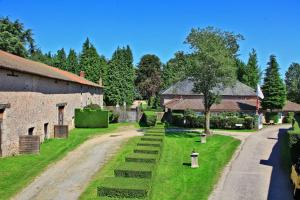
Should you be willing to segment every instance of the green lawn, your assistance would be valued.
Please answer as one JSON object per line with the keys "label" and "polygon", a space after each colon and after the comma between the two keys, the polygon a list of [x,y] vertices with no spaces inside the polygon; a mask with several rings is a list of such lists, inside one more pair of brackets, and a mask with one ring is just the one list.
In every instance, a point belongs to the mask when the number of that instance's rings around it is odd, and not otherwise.
{"label": "green lawn", "polygon": [[11,157],[4,158],[0,158],[0,199],[8,199],[21,190],[24,186],[28,184],[50,164],[60,159],[65,156],[68,152],[72,150],[91,137],[102,134],[112,132],[123,126],[136,125],[135,123],[122,123],[118,124],[110,124],[109,128],[73,129],[70,133],[68,139],[50,139],[46,141],[41,145],[41,149],[40,154],[36,155],[23,155]]}
{"label": "green lawn", "polygon": [[[223,168],[228,162],[239,145],[240,141],[227,136],[215,135],[208,138],[206,144],[201,144],[197,135],[193,133],[168,133],[165,138],[164,148],[160,162],[157,168],[156,174],[152,181],[152,191],[148,199],[157,200],[190,199],[192,200],[207,199],[218,179]],[[112,199],[110,198],[99,198],[96,194],[96,188],[104,182],[105,178],[114,176],[113,170],[118,167],[120,163],[124,161],[125,156],[131,154],[137,142],[141,138],[133,138],[126,142],[122,147],[118,154],[100,170],[96,174],[84,193],[81,195],[80,199],[84,200],[99,199]],[[200,153],[200,167],[197,169],[190,169],[190,154],[193,149]]]}

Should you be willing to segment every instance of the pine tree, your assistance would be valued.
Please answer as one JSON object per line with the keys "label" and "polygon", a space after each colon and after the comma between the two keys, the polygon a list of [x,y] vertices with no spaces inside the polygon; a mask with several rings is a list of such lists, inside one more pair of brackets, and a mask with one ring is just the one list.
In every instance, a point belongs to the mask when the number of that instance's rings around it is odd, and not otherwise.
{"label": "pine tree", "polygon": [[159,58],[155,55],[153,55],[147,54],[142,57],[138,65],[136,84],[137,87],[139,91],[143,98],[148,100],[148,105],[152,105],[151,99],[152,99],[157,95],[160,90],[162,82],[161,77],[162,72],[161,71],[162,64]]}
{"label": "pine tree", "polygon": [[246,84],[244,78],[246,71],[246,64],[241,60],[237,58],[235,60],[236,69],[237,69],[236,75],[237,73],[237,80],[241,82]]}
{"label": "pine tree", "polygon": [[63,70],[67,70],[67,61],[66,54],[64,48],[63,48],[59,50],[58,50],[56,55],[54,56],[53,61],[53,66]]}
{"label": "pine tree", "polygon": [[98,83],[99,83],[100,78],[102,78],[103,74],[103,72],[107,64],[105,59],[103,56],[99,56],[96,49],[90,42],[88,38],[87,38],[83,45],[82,51],[80,55],[79,64],[79,71],[84,71],[85,73],[85,78],[93,82]]}
{"label": "pine tree", "polygon": [[281,78],[280,77],[279,70],[279,66],[276,60],[276,56],[271,54],[270,58],[270,62],[269,60],[264,80],[264,85],[262,86],[262,90],[264,94],[264,99],[262,100],[262,104],[261,104],[264,110],[269,109],[271,110],[276,109],[282,109],[285,104],[286,98],[286,93],[285,86]]}
{"label": "pine tree", "polygon": [[66,61],[67,65],[67,69],[68,71],[73,73],[75,74],[79,74],[79,67],[78,58],[76,53],[75,50],[71,49],[70,50]]}
{"label": "pine tree", "polygon": [[119,48],[114,52],[110,61],[109,62],[109,66],[105,83],[105,97],[106,103],[111,105],[122,104],[125,102],[129,105],[131,105],[134,99],[135,93],[134,81],[135,79],[135,73],[133,65],[133,58],[131,50],[129,46],[125,48]]}
{"label": "pine tree", "polygon": [[251,87],[255,89],[256,88],[258,83],[260,82],[261,76],[260,67],[259,69],[257,58],[257,54],[255,50],[253,48],[252,51],[249,55],[248,63],[247,64],[245,69],[245,73],[243,76],[243,80],[242,82]]}
{"label": "pine tree", "polygon": [[300,64],[296,63],[292,63],[288,69],[288,70],[285,75],[285,81],[287,92],[287,99],[293,102],[300,103]]}

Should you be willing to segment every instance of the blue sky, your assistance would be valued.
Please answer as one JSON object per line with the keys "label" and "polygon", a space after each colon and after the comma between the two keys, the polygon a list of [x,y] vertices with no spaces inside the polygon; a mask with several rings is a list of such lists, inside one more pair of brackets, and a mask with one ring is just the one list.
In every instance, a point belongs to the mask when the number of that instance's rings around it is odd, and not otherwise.
{"label": "blue sky", "polygon": [[228,31],[232,31],[244,35],[245,40],[241,42],[241,58],[246,61],[251,48],[257,49],[260,67],[264,69],[271,53],[276,55],[283,75],[289,65],[293,62],[300,62],[300,2],[296,0],[276,1],[267,0],[261,1],[256,0],[248,1],[235,0],[227,1],[173,0],[114,0],[98,1],[87,0],[83,1],[59,0],[44,1],[32,0],[0,0],[0,16],[8,16],[14,19],[19,19],[29,28],[33,29],[37,44],[44,51],[50,51],[54,52],[58,49],[63,47],[66,49],[73,48],[77,51],[81,50],[82,43],[88,36],[99,52],[109,58],[117,47],[129,44],[133,51],[136,64],[142,55],[152,53],[158,55],[164,63],[172,57],[175,52],[179,50],[187,51],[189,47],[183,43],[191,28],[198,27],[214,26]]}

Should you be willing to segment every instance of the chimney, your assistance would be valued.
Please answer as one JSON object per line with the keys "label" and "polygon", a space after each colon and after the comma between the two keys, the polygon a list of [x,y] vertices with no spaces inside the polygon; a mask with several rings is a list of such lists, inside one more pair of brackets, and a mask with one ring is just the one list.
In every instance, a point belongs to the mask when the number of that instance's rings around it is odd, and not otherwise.
{"label": "chimney", "polygon": [[85,72],[84,71],[80,71],[80,77],[84,78],[85,76]]}

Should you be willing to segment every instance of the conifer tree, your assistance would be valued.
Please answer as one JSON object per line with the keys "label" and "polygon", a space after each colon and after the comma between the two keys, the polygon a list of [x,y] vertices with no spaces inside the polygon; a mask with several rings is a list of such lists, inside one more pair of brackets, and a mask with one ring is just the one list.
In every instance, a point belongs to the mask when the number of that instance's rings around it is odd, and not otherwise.
{"label": "conifer tree", "polygon": [[260,82],[261,76],[260,67],[259,69],[257,58],[257,54],[255,50],[253,48],[252,51],[249,55],[249,57],[248,62],[246,66],[245,73],[243,76],[243,80],[242,82],[251,87],[255,89],[256,88],[258,83]]}
{"label": "conifer tree", "polygon": [[66,54],[64,48],[63,48],[59,50],[58,50],[56,55],[54,56],[53,61],[53,66],[63,70],[67,70]]}
{"label": "conifer tree", "polygon": [[70,49],[67,59],[67,69],[68,71],[73,73],[75,74],[79,74],[79,70],[78,67],[79,69],[78,65],[79,67],[78,59],[77,55],[74,49]]}
{"label": "conifer tree", "polygon": [[122,104],[125,102],[129,105],[131,105],[134,99],[135,93],[134,81],[135,79],[135,71],[133,65],[133,58],[131,50],[129,46],[125,48],[118,48],[113,54],[108,66],[107,75],[105,79],[105,97],[106,103],[111,105]]}
{"label": "conifer tree", "polygon": [[264,110],[269,109],[272,111],[274,109],[282,109],[285,104],[286,98],[286,93],[285,86],[280,76],[279,71],[279,66],[276,60],[276,56],[274,55],[270,55],[270,60],[266,69],[266,72],[264,80],[264,84],[262,88],[263,93],[264,95],[264,99],[263,99],[261,104]]}
{"label": "conifer tree", "polygon": [[288,69],[288,70],[285,75],[285,81],[287,92],[287,99],[293,102],[300,103],[300,64],[296,63],[292,63]]}
{"label": "conifer tree", "polygon": [[82,51],[80,55],[79,64],[79,71],[84,71],[85,73],[85,78],[93,82],[98,83],[99,83],[100,78],[102,78],[103,72],[106,65],[107,64],[105,59],[103,56],[99,56],[96,49],[90,42],[88,38],[87,38],[83,45]]}
{"label": "conifer tree", "polygon": [[241,82],[246,84],[244,78],[246,71],[246,64],[241,60],[237,58],[235,60],[236,69],[237,69],[236,75],[237,73],[237,80]]}

